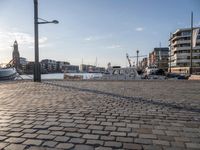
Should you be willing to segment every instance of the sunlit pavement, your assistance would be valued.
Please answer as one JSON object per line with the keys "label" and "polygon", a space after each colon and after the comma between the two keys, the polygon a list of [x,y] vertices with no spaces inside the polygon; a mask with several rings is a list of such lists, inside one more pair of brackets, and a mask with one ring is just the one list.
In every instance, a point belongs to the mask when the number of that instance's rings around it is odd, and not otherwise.
{"label": "sunlit pavement", "polygon": [[178,149],[182,150],[187,149],[200,149],[200,82],[179,82],[171,81],[164,84],[164,81],[156,82],[145,82],[141,81],[133,82],[91,82],[47,81],[42,83],[24,82],[9,82],[0,83],[0,149],[8,149],[12,150],[29,149],[33,150],[54,149],[104,150],[119,149],[150,149],[154,150],[159,149]]}

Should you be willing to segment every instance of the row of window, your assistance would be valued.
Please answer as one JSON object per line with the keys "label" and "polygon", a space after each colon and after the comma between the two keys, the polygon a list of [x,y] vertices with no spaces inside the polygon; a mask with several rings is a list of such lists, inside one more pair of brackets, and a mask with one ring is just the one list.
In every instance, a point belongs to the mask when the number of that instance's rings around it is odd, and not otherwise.
{"label": "row of window", "polygon": [[[174,54],[181,53],[190,53],[190,50],[178,50],[180,51],[175,51]],[[196,53],[200,53],[200,50],[194,50],[191,52]]]}
{"label": "row of window", "polygon": [[[189,67],[190,65],[190,63],[177,63],[177,66],[182,67]],[[192,63],[192,66],[195,67],[200,67],[200,62],[198,63]]]}

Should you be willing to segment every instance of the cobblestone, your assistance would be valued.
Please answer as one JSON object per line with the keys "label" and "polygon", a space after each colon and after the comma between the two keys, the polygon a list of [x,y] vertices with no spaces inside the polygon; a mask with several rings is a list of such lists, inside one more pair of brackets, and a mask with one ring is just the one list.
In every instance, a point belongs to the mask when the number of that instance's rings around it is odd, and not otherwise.
{"label": "cobblestone", "polygon": [[[166,82],[162,81],[148,82],[133,82],[97,82],[91,81],[87,82],[81,81],[48,81],[48,83],[21,82],[15,81],[13,82],[0,82],[0,149],[30,149],[34,150],[61,149],[101,150],[139,149],[150,150],[199,149],[200,145],[200,103],[199,99],[200,95],[197,91],[200,91],[200,82],[182,82],[172,81]],[[126,85],[127,90],[122,93],[120,86]],[[180,86],[187,85],[187,91]],[[163,87],[165,87],[165,91],[160,92]],[[186,95],[190,95],[190,98]]]}

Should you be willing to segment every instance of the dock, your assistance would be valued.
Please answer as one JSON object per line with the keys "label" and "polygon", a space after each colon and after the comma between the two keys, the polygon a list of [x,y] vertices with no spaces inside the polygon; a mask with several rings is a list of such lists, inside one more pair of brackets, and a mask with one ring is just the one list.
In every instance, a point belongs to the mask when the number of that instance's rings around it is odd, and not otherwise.
{"label": "dock", "polygon": [[176,80],[158,81],[146,81],[142,80],[134,81],[78,81],[46,80],[38,83],[27,81],[0,82],[0,149],[11,150],[107,150],[187,150],[200,149],[200,81],[189,81],[185,80],[181,81]]}

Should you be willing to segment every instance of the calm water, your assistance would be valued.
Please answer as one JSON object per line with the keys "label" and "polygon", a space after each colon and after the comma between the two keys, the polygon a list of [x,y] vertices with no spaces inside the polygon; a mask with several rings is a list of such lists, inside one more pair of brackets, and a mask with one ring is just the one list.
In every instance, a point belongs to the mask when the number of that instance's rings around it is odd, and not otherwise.
{"label": "calm water", "polygon": [[[83,79],[90,79],[94,77],[100,77],[103,75],[100,73],[67,73],[67,74],[72,76],[77,75],[82,75],[83,77]],[[64,79],[64,73],[54,73],[50,74],[42,74],[41,77],[43,79]],[[33,79],[33,75],[22,75],[20,76],[24,79]]]}

